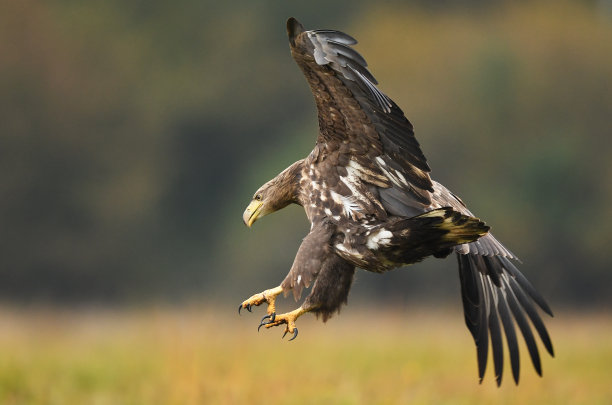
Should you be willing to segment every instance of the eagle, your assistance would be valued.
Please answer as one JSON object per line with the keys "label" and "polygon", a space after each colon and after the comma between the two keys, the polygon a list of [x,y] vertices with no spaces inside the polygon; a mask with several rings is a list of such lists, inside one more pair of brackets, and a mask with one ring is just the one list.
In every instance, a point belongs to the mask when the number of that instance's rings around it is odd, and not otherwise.
{"label": "eagle", "polygon": [[[553,345],[537,308],[552,316],[551,308],[515,265],[519,259],[491,234],[487,225],[471,213],[461,199],[430,177],[430,168],[413,131],[413,126],[396,103],[380,90],[363,57],[352,47],[358,41],[343,32],[332,30],[306,30],[294,17],[287,20],[287,31],[292,57],[303,72],[313,94],[318,114],[319,131],[314,148],[307,157],[294,163],[258,189],[243,214],[244,223],[249,227],[260,218],[294,203],[302,206],[311,225],[310,230],[301,243],[289,272],[279,286],[255,294],[240,304],[238,311],[267,303],[267,312],[257,328],[285,325],[284,336],[292,333],[291,341],[297,337],[296,319],[309,311],[326,321],[346,303],[356,268],[378,273],[418,262],[430,256],[442,258],[454,253],[457,257],[465,322],[476,344],[479,382],[484,378],[490,345],[497,386],[502,382],[505,336],[514,382],[518,384],[520,367],[516,325],[523,337],[535,370],[541,376],[541,362],[534,330],[550,355],[554,356]],[[297,301],[306,287],[310,292],[298,309],[282,314],[276,314],[275,301],[279,295],[292,293]]]}

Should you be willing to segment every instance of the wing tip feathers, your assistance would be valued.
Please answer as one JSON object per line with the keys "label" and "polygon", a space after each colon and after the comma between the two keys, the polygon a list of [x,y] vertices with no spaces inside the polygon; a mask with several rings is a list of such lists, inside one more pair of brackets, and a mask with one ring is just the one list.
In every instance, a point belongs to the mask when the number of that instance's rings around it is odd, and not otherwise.
{"label": "wing tip feathers", "polygon": [[287,29],[287,34],[292,45],[295,45],[295,39],[300,33],[304,32],[304,28],[302,24],[295,18],[294,17],[290,17],[287,21],[286,25]]}

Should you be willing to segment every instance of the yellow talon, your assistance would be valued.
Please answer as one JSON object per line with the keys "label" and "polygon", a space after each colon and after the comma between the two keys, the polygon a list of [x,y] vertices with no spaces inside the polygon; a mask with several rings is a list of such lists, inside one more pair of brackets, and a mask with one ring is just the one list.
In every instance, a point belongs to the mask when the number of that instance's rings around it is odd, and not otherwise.
{"label": "yellow talon", "polygon": [[288,333],[293,333],[293,337],[288,340],[292,340],[296,338],[298,333],[298,330],[295,323],[298,317],[309,311],[300,306],[299,308],[293,311],[287,313],[276,315],[273,321],[263,324],[267,328],[269,328],[283,324],[286,324],[285,333],[284,331],[283,337]]}
{"label": "yellow talon", "polygon": [[251,306],[258,306],[265,302],[269,303],[268,304],[267,312],[269,316],[275,313],[275,302],[276,298],[283,290],[281,286],[279,286],[274,288],[266,290],[260,293],[254,295],[249,298],[242,303],[239,307],[238,313],[243,308],[247,309],[251,313]]}

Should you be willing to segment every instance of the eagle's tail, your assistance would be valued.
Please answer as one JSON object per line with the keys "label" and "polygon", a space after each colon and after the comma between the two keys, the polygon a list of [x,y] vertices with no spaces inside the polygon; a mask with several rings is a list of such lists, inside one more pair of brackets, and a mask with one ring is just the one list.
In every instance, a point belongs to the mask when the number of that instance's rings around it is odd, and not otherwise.
{"label": "eagle's tail", "polygon": [[[398,255],[392,259],[398,263],[414,263],[420,261],[429,256],[444,257],[450,254],[455,246],[475,241],[488,232],[489,228],[485,223],[475,217],[464,215],[451,208],[447,207],[433,210],[417,216],[400,220],[392,225],[384,227],[393,235],[386,247],[381,249],[389,256]],[[373,234],[374,239],[383,235]],[[376,241],[371,238],[370,244]]]}
{"label": "eagle's tail", "polygon": [[449,247],[465,243],[473,242],[487,233],[490,228],[483,222],[479,219],[471,216],[464,215],[456,211],[449,207],[436,209],[417,216],[410,219],[410,221],[418,223],[416,228],[411,229],[411,233],[420,232],[431,232],[438,235],[437,237],[442,245]]}

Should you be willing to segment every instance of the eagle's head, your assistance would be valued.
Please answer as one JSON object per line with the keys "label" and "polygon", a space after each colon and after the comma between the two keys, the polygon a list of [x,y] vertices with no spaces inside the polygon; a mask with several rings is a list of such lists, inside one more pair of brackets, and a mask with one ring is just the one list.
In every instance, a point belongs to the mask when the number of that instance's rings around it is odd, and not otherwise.
{"label": "eagle's head", "polygon": [[302,160],[300,160],[289,167],[259,188],[255,193],[252,200],[246,209],[243,214],[243,220],[246,225],[250,227],[257,219],[283,208],[292,203],[298,203],[299,186]]}
{"label": "eagle's head", "polygon": [[250,227],[257,219],[275,211],[281,208],[276,208],[277,202],[276,194],[278,194],[278,188],[274,183],[274,179],[265,184],[256,191],[251,202],[243,213],[243,220],[246,225]]}

